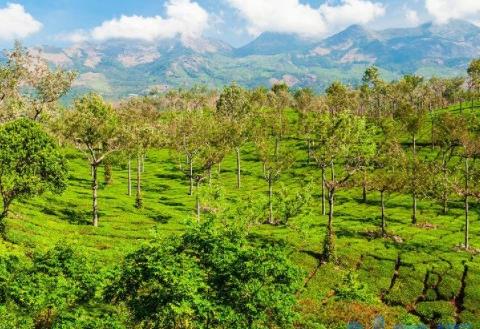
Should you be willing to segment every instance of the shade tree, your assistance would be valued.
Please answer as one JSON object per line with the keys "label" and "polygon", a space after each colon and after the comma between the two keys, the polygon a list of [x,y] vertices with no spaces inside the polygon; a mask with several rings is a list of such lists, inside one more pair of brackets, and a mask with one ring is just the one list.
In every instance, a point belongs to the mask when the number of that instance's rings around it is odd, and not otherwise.
{"label": "shade tree", "polygon": [[373,134],[370,130],[365,119],[346,111],[333,116],[322,116],[324,124],[322,124],[325,138],[321,141],[323,156],[326,161],[329,161],[330,171],[330,177],[327,177],[324,184],[328,194],[328,203],[329,207],[327,228],[323,254],[326,261],[336,261],[335,242],[335,233],[333,224],[334,216],[334,203],[336,192],[341,188],[345,187],[353,177],[358,170],[359,158],[369,156],[375,154],[375,144],[372,138]]}
{"label": "shade tree", "polygon": [[142,164],[145,155],[149,148],[154,146],[158,147],[164,144],[161,142],[164,140],[163,131],[159,118],[159,112],[149,98],[142,97],[132,98],[121,104],[119,108],[120,124],[125,128],[121,130],[122,135],[121,138],[123,152],[127,153],[128,159],[128,188],[129,194],[131,189],[131,176],[130,169],[131,171],[130,158],[133,156],[136,160],[136,186],[135,207],[139,208],[143,208],[142,187],[142,178],[143,168]]}
{"label": "shade tree", "polygon": [[247,91],[235,84],[233,84],[224,88],[216,104],[216,114],[219,122],[223,127],[229,131],[229,135],[225,135],[226,141],[231,148],[235,150],[237,170],[236,169],[237,181],[237,188],[241,188],[241,149],[248,139],[250,130],[249,128],[251,115],[251,109],[250,96]]}
{"label": "shade tree", "polygon": [[15,120],[0,126],[0,192],[3,204],[3,208],[0,217],[0,232],[5,234],[5,219],[8,215],[13,201],[20,198],[26,199],[41,195],[47,191],[62,193],[66,187],[68,174],[66,161],[55,139],[45,132],[41,126],[27,118]]}
{"label": "shade tree", "polygon": [[122,149],[123,145],[121,139],[122,134],[119,122],[120,118],[116,110],[99,95],[94,93],[90,93],[80,98],[76,99],[73,108],[64,112],[60,118],[59,131],[65,140],[70,142],[85,155],[89,162],[91,168],[92,210],[92,223],[94,227],[98,226],[99,215],[98,212],[98,168],[111,154]]}

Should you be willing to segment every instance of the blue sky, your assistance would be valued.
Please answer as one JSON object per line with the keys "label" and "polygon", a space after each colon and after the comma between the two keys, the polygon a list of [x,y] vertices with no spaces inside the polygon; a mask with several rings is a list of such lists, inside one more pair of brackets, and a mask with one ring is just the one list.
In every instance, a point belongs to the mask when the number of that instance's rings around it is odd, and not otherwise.
{"label": "blue sky", "polygon": [[189,38],[203,36],[218,38],[237,46],[244,44],[263,32],[271,32],[292,33],[310,38],[322,38],[339,31],[352,24],[361,24],[374,29],[414,26],[430,20],[442,25],[452,19],[465,19],[477,24],[480,23],[480,0],[268,0],[81,0],[18,0],[6,1],[0,0],[0,45],[7,46],[15,39],[20,39],[27,44],[65,44],[82,41],[101,41],[114,38],[139,39],[154,41],[175,37]]}

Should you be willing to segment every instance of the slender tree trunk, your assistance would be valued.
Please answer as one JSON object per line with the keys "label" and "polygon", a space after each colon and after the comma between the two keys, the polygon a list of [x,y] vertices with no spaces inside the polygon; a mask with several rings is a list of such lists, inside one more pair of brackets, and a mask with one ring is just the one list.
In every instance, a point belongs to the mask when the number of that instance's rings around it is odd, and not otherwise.
{"label": "slender tree trunk", "polygon": [[321,170],[321,196],[322,210],[322,214],[323,216],[326,215],[326,211],[325,192],[325,166],[322,165]]}
{"label": "slender tree trunk", "polygon": [[143,201],[141,189],[141,185],[142,165],[142,158],[139,154],[137,157],[137,163],[136,182],[136,195],[135,206],[138,210],[139,209],[143,207]]}
{"label": "slender tree trunk", "polygon": [[387,236],[386,235],[386,230],[385,211],[385,203],[384,196],[384,192],[383,190],[380,192],[381,196],[381,232],[383,237]]}
{"label": "slender tree trunk", "polygon": [[435,122],[432,107],[431,103],[430,105],[430,109],[431,121],[431,148],[433,152],[435,146],[434,143],[434,128]]}
{"label": "slender tree trunk", "polygon": [[334,207],[334,192],[335,194],[334,188],[328,188],[328,198],[329,208],[328,219],[327,232],[325,241],[324,246],[324,257],[325,261],[330,262],[336,262],[335,239],[335,233],[333,225]]}
{"label": "slender tree trunk", "polygon": [[[445,190],[442,192],[443,210],[443,214],[445,214],[445,216],[448,212],[448,192],[449,191]],[[445,153],[447,152],[443,152],[442,159],[442,166],[443,178],[445,182],[447,178],[447,168],[446,155]]]}
{"label": "slender tree trunk", "polygon": [[280,137],[276,136],[275,141],[275,158],[278,154],[279,148],[279,142],[280,144],[279,138]]}
{"label": "slender tree trunk", "polygon": [[465,161],[465,195],[464,200],[465,220],[464,239],[464,243],[465,249],[469,250],[469,166],[468,159],[466,156]]}
{"label": "slender tree trunk", "polygon": [[200,222],[201,211],[200,206],[200,201],[199,190],[200,180],[197,180],[196,183],[196,212],[197,222]]}
{"label": "slender tree trunk", "polygon": [[218,175],[222,174],[221,173],[221,162],[219,162],[218,165]]}
{"label": "slender tree trunk", "polygon": [[190,182],[189,191],[189,195],[192,196],[193,194],[193,163],[193,159],[190,157],[188,161],[189,167],[189,178]]}
{"label": "slender tree trunk", "polygon": [[105,185],[110,185],[112,182],[112,165],[110,160],[108,159],[104,161],[104,181]]}
{"label": "slender tree trunk", "polygon": [[417,199],[415,191],[412,195],[412,224],[416,224],[417,222]]}
{"label": "slender tree trunk", "polygon": [[131,174],[131,160],[129,156],[128,161],[128,166],[127,164],[128,170],[128,180],[127,185],[128,183],[128,188],[127,192],[128,196],[131,196],[132,192]]}
{"label": "slender tree trunk", "polygon": [[241,187],[241,160],[240,156],[241,156],[240,152],[240,148],[238,147],[236,147],[235,150],[236,154],[237,170],[237,188],[240,189]]}
{"label": "slender tree trunk", "polygon": [[363,174],[362,191],[362,201],[363,203],[367,203],[367,182],[366,173],[366,169],[364,169]]}
{"label": "slender tree trunk", "polygon": [[412,202],[412,224],[416,224],[417,222],[417,201],[416,180],[416,137],[417,136],[413,135],[413,181]]}
{"label": "slender tree trunk", "polygon": [[308,148],[307,159],[307,164],[309,165],[311,161],[311,157],[312,149],[311,141],[312,140],[308,139],[307,144]]}
{"label": "slender tree trunk", "polygon": [[141,161],[142,173],[146,172],[145,171],[145,163],[146,155],[144,154],[142,154]]}
{"label": "slender tree trunk", "polygon": [[92,223],[94,227],[98,227],[98,202],[97,198],[98,184],[97,173],[98,165],[93,163],[91,167],[92,171]]}
{"label": "slender tree trunk", "polygon": [[273,217],[273,183],[271,178],[268,179],[269,189],[269,224],[274,224]]}
{"label": "slender tree trunk", "polygon": [[6,233],[5,229],[6,229],[5,225],[5,221],[8,216],[11,202],[11,200],[7,198],[3,198],[3,209],[1,214],[0,215],[0,233],[3,237],[4,239],[6,238],[5,233]]}

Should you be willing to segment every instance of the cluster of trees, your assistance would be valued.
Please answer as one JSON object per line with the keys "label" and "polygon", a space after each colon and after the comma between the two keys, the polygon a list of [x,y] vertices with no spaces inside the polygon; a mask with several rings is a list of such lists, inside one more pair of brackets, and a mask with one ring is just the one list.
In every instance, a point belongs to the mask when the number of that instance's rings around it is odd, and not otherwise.
{"label": "cluster of trees", "polygon": [[[262,166],[268,199],[268,214],[264,221],[276,225],[281,221],[275,210],[275,184],[285,172],[302,159],[294,157],[295,149],[304,148],[312,179],[320,175],[321,198],[318,203],[323,215],[328,215],[324,252],[325,260],[335,260],[334,202],[337,190],[358,185],[362,190],[362,199],[366,203],[368,191],[378,191],[381,197],[381,220],[379,224],[382,236],[387,236],[385,198],[393,192],[409,193],[412,198],[412,224],[417,224],[417,200],[427,197],[438,198],[447,214],[450,199],[455,195],[461,196],[465,206],[464,247],[469,249],[469,200],[477,196],[477,169],[474,161],[480,152],[480,122],[474,112],[466,110],[465,99],[472,110],[480,92],[480,60],[473,60],[468,69],[468,79],[460,78],[447,79],[433,78],[428,80],[412,74],[392,82],[383,81],[376,66],[366,69],[360,86],[353,88],[338,82],[331,83],[324,95],[316,95],[309,89],[291,90],[284,84],[247,90],[235,84],[226,87],[219,93],[201,88],[171,91],[167,93],[133,98],[112,105],[94,92],[78,98],[70,108],[61,108],[56,102],[68,89],[75,75],[59,69],[53,71],[43,62],[18,46],[10,54],[8,63],[1,67],[3,91],[0,105],[2,109],[2,165],[0,186],[4,205],[3,218],[8,214],[9,205],[16,197],[40,194],[45,190],[60,191],[64,188],[66,173],[64,161],[53,140],[44,130],[52,131],[62,144],[71,144],[84,153],[91,167],[92,211],[92,225],[98,226],[98,167],[105,166],[105,184],[112,180],[112,164],[118,155],[128,163],[127,194],[132,195],[132,158],[136,163],[136,182],[135,207],[143,207],[141,179],[146,152],[152,148],[168,148],[178,155],[178,164],[189,183],[188,194],[196,196],[196,214],[200,220],[201,204],[198,189],[203,182],[210,182],[213,171],[221,172],[221,163],[230,152],[236,154],[236,188],[242,189],[242,151],[246,145],[253,146]],[[460,104],[460,115],[443,110],[453,104]],[[18,143],[26,144],[15,135],[28,139],[34,134],[34,141],[28,140],[28,148],[19,148]]]}
{"label": "cluster of trees", "polygon": [[[125,193],[132,195],[132,176],[136,176],[134,206],[143,208],[142,187],[143,164],[148,150],[155,148],[169,149],[178,160],[178,168],[185,174],[186,190],[196,201],[196,215],[199,223],[202,211],[199,187],[210,183],[213,172],[222,179],[221,164],[228,154],[236,156],[236,189],[242,189],[242,157],[247,147],[254,150],[265,184],[267,211],[260,221],[273,225],[284,223],[312,199],[306,194],[291,196],[284,189],[277,192],[279,179],[295,165],[303,166],[320,191],[320,199],[314,201],[324,217],[326,232],[323,248],[324,261],[336,262],[334,222],[336,195],[342,189],[357,187],[362,190],[362,201],[366,203],[370,193],[377,192],[380,196],[379,237],[388,237],[386,200],[392,192],[411,195],[412,225],[418,222],[417,203],[420,198],[437,199],[446,215],[453,199],[461,198],[465,212],[463,248],[469,249],[469,204],[480,197],[480,169],[476,160],[480,153],[480,117],[473,111],[480,96],[480,60],[473,60],[467,71],[468,78],[428,79],[409,74],[394,82],[383,81],[376,67],[366,69],[361,85],[354,88],[338,82],[333,82],[321,96],[308,89],[291,90],[284,84],[247,90],[233,83],[219,92],[198,88],[132,98],[113,104],[93,92],[77,98],[71,107],[63,108],[58,101],[69,90],[76,73],[52,68],[17,44],[0,70],[0,191],[3,202],[0,224],[2,232],[13,200],[40,195],[47,190],[60,194],[67,186],[68,168],[60,146],[73,146],[83,153],[91,170],[92,226],[99,226],[99,168],[103,166],[105,185],[112,181],[112,167],[118,160],[127,162],[128,174]],[[128,309],[134,322],[151,328],[232,327],[264,328],[291,324],[294,319],[294,295],[299,286],[299,272],[288,260],[284,252],[276,249],[250,247],[242,234],[237,231],[216,231],[207,223],[177,239],[144,247],[128,257],[102,291],[102,298]],[[13,260],[0,259],[2,281],[15,283],[0,286],[2,304],[11,302],[20,310],[38,310],[36,317],[40,327],[54,327],[53,323],[60,320],[55,314],[54,299],[68,300],[65,309],[83,305],[88,309],[98,292],[92,271],[85,271],[65,261],[73,257],[71,251],[62,248],[35,259],[30,268],[20,269]],[[52,303],[38,306],[26,289],[24,296],[14,289],[18,277],[37,290],[57,279],[55,297],[42,299]],[[445,110],[450,105],[459,105],[460,113]],[[113,326],[108,318],[103,326]]]}
{"label": "cluster of trees", "polygon": [[287,249],[268,245],[254,246],[249,244],[245,233],[238,229],[228,228],[216,229],[211,221],[188,229],[182,236],[146,245],[126,257],[124,261],[105,271],[83,250],[68,244],[60,243],[48,252],[35,252],[30,259],[7,254],[0,255],[0,328],[56,328],[103,329],[144,328],[289,328],[298,318],[296,303],[296,294],[302,287],[303,272],[289,260]]}

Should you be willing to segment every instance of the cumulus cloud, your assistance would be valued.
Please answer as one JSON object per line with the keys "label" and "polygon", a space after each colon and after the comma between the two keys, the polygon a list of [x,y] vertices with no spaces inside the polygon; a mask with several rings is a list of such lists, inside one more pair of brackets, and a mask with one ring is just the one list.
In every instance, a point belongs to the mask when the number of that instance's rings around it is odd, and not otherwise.
{"label": "cumulus cloud", "polygon": [[430,15],[434,18],[436,22],[442,24],[447,22],[453,19],[465,19],[474,21],[478,21],[480,13],[480,0],[426,0],[425,4],[426,8]]}
{"label": "cumulus cloud", "polygon": [[66,41],[77,43],[90,40],[103,41],[111,39],[133,39],[151,42],[157,40],[173,38],[179,36],[184,40],[200,36],[209,25],[209,15],[199,4],[190,0],[170,0],[165,4],[166,10],[165,18],[157,15],[148,17],[135,15],[129,16],[124,15],[104,22],[88,31],[84,30],[78,30],[71,32],[57,35],[58,40]]}
{"label": "cumulus cloud", "polygon": [[420,23],[420,19],[417,11],[407,8],[405,8],[405,18],[408,24],[412,26],[416,26]]}
{"label": "cumulus cloud", "polygon": [[346,27],[352,24],[365,24],[385,14],[385,7],[381,4],[366,0],[343,0],[337,5],[332,5],[328,2],[323,4],[317,8],[315,8],[307,4],[303,4],[298,0],[228,0],[229,4],[236,9],[239,13],[247,22],[247,31],[254,36],[264,32],[294,33],[306,37],[320,37]]}
{"label": "cumulus cloud", "polygon": [[86,41],[90,39],[90,33],[84,30],[75,30],[75,31],[67,33],[60,34],[56,36],[56,40],[71,42],[76,43],[80,43]]}
{"label": "cumulus cloud", "polygon": [[31,35],[41,30],[42,24],[33,17],[32,15],[25,11],[25,9],[21,4],[10,3],[4,8],[0,8],[0,40],[4,40],[21,39]]}
{"label": "cumulus cloud", "polygon": [[166,3],[166,17],[156,16],[149,17],[139,16],[122,16],[118,18],[103,22],[100,26],[94,28],[90,34],[93,39],[101,41],[109,39],[138,39],[148,41],[171,38],[179,35],[183,38],[197,37],[202,34],[207,27],[209,18],[208,14],[198,3],[187,0],[171,0]]}

